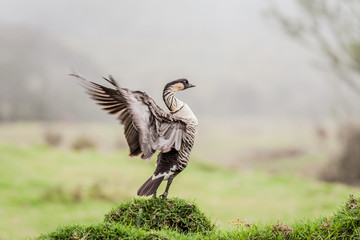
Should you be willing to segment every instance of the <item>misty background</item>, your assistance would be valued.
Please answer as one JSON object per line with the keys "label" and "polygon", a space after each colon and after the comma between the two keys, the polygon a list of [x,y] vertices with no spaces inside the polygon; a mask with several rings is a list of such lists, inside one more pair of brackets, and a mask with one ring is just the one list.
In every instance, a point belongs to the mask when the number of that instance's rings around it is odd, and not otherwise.
{"label": "misty background", "polygon": [[165,110],[162,94],[165,84],[175,79],[186,78],[197,87],[177,94],[178,98],[189,105],[199,120],[199,129],[188,167],[176,180],[170,195],[197,200],[203,209],[223,227],[231,227],[228,220],[241,219],[265,222],[293,221],[328,215],[342,203],[350,193],[358,195],[360,183],[360,1],[356,0],[251,0],[241,1],[171,0],[122,0],[88,1],[0,0],[0,196],[0,239],[17,239],[38,236],[53,229],[58,225],[95,223],[116,203],[133,198],[144,180],[153,173],[155,158],[146,162],[128,157],[128,145],[116,116],[109,115],[88,96],[75,78],[68,76],[74,71],[92,81],[107,85],[102,78],[111,74],[122,87],[146,92]]}
{"label": "misty background", "polygon": [[[121,86],[146,92],[165,108],[161,96],[164,85],[170,81],[185,77],[198,86],[177,96],[190,105],[201,123],[222,119],[261,118],[288,118],[305,119],[317,122],[332,116],[332,110],[337,107],[338,96],[333,92],[337,87],[333,78],[319,62],[317,54],[295,43],[284,34],[274,20],[265,14],[274,1],[259,0],[247,1],[167,1],[163,0],[149,1],[69,1],[51,2],[43,0],[27,1],[16,0],[0,2],[0,71],[1,75],[0,102],[0,121],[32,120],[77,121],[113,120],[89,99],[75,80],[66,75],[74,70],[92,81],[102,82],[101,77],[111,74],[118,80]],[[295,10],[289,3],[280,5],[287,13]]]}

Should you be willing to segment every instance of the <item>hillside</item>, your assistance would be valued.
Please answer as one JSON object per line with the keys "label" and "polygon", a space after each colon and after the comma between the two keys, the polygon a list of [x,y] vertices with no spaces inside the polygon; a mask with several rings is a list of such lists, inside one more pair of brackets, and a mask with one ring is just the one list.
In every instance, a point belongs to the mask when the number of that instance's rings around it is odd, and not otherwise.
{"label": "hillside", "polygon": [[[90,225],[97,223],[107,211],[117,203],[133,199],[137,189],[153,171],[153,162],[146,163],[138,159],[129,158],[126,150],[105,152],[96,150],[70,151],[66,149],[58,149],[43,145],[23,147],[17,147],[10,145],[0,145],[0,204],[1,208],[0,229],[0,239],[20,239],[38,236],[42,233],[53,231],[57,226],[73,224]],[[310,219],[320,216],[328,216],[345,200],[349,193],[355,193],[359,189],[337,184],[327,184],[297,176],[283,173],[279,174],[272,174],[256,170],[240,171],[206,163],[204,159],[194,156],[187,169],[174,181],[169,197],[179,197],[187,199],[196,199],[196,205],[221,229],[228,230],[233,228],[232,220],[253,223],[261,222],[274,225],[278,220],[290,224],[303,219]]]}
{"label": "hillside", "polygon": [[192,202],[187,202],[180,199],[161,199],[157,198],[143,199],[135,199],[122,203],[105,216],[104,222],[95,225],[87,226],[76,225],[61,227],[55,231],[50,233],[41,235],[38,239],[119,239],[127,238],[132,239],[359,239],[360,235],[360,204],[359,200],[350,195],[348,201],[339,209],[332,216],[314,219],[309,219],[296,222],[291,225],[281,223],[261,225],[262,224],[253,224],[242,221],[232,221],[234,225],[233,230],[215,230],[210,222],[202,212],[198,210],[197,206]]}

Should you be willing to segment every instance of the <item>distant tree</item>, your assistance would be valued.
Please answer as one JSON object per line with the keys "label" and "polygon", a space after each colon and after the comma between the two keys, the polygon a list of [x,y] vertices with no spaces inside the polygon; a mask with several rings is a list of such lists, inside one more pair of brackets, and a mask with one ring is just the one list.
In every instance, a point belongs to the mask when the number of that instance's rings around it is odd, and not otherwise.
{"label": "distant tree", "polygon": [[[282,11],[278,6],[273,6],[269,11],[271,15],[280,25],[287,34],[300,43],[321,54],[322,58],[329,67],[328,69],[335,74],[342,84],[350,92],[354,93],[355,96],[360,97],[360,0],[292,0],[295,11],[291,13]],[[336,159],[323,168],[322,179],[330,181],[338,181],[350,184],[360,184],[360,153],[359,149],[360,141],[360,130],[359,123],[354,124],[346,124],[340,127],[340,132],[346,132],[345,137],[339,140],[342,146],[342,151]],[[356,102],[354,111],[358,117],[360,104]]]}
{"label": "distant tree", "polygon": [[277,21],[285,32],[294,39],[322,56],[323,61],[330,67],[329,69],[336,75],[343,85],[358,96],[360,96],[360,0],[293,0],[294,11],[290,12],[286,12],[276,5],[272,5],[269,11],[270,15]]}

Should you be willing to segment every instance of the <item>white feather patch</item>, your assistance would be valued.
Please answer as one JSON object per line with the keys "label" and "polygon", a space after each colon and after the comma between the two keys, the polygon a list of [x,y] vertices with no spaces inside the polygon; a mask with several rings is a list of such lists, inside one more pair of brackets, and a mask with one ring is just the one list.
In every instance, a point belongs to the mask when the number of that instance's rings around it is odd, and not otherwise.
{"label": "white feather patch", "polygon": [[152,181],[153,180],[157,179],[161,177],[165,177],[168,173],[164,172],[165,173],[161,173],[157,175],[153,175],[152,177]]}
{"label": "white feather patch", "polygon": [[168,180],[169,177],[175,173],[173,172],[177,170],[177,166],[175,165],[174,164],[172,168],[171,168],[169,172],[160,173],[156,175],[154,175],[152,176],[152,180],[159,179],[157,178],[164,177],[164,180]]}

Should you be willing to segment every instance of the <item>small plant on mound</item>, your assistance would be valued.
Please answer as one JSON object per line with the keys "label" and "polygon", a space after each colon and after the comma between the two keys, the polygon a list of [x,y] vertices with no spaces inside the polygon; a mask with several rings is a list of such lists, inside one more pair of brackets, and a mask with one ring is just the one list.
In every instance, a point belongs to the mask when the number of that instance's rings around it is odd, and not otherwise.
{"label": "small plant on mound", "polygon": [[208,232],[213,230],[214,226],[206,216],[198,208],[194,203],[176,198],[169,199],[155,198],[150,198],[148,199],[135,199],[128,201],[122,203],[113,209],[105,217],[104,223],[105,222],[115,223],[135,226],[139,228],[159,230],[164,229],[174,230],[181,233],[198,232]]}
{"label": "small plant on mound", "polygon": [[329,224],[329,229],[332,230],[332,235],[340,239],[360,239],[360,199],[356,198],[352,195],[350,195],[349,198],[344,207],[343,207],[330,219]]}

